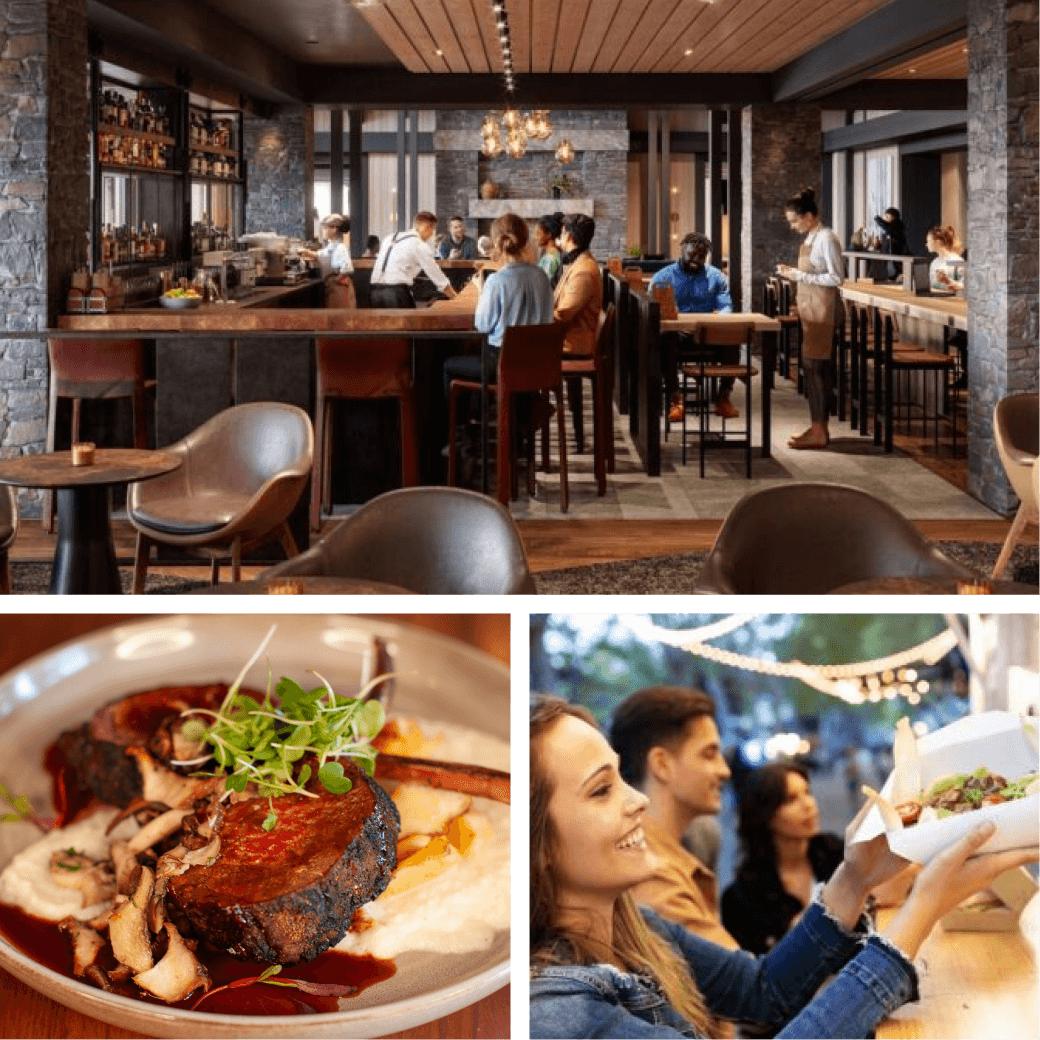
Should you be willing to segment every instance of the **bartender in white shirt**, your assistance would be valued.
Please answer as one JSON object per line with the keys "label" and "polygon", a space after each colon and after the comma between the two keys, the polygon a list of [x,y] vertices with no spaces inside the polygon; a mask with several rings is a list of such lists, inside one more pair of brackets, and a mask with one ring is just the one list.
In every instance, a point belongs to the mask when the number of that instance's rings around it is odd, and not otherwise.
{"label": "bartender in white shirt", "polygon": [[321,221],[321,228],[324,244],[318,251],[302,248],[298,250],[299,255],[310,262],[320,264],[322,276],[348,274],[353,271],[349,245],[350,218],[332,212]]}
{"label": "bartender in white shirt", "polygon": [[394,233],[383,240],[371,274],[370,300],[372,308],[413,308],[415,304],[411,288],[420,271],[425,273],[439,291],[449,298],[455,297],[456,293],[447,277],[437,265],[433,252],[427,243],[432,239],[437,227],[437,216],[427,211],[420,211],[415,217],[412,230]]}

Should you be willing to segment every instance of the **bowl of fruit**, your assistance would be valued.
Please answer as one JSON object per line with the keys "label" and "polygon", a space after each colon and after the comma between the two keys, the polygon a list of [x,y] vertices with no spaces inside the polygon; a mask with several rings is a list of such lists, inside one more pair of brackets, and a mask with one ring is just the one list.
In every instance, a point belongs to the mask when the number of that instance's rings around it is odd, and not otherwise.
{"label": "bowl of fruit", "polygon": [[163,307],[170,309],[190,309],[198,307],[202,300],[202,296],[197,291],[190,289],[175,288],[167,291],[160,298],[160,302]]}

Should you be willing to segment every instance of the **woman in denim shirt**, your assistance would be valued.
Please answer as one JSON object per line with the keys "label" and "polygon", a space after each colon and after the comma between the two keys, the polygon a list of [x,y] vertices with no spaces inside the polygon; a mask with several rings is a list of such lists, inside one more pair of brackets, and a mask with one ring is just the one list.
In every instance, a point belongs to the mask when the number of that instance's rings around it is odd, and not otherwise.
{"label": "woman in denim shirt", "polygon": [[[917,980],[911,959],[940,917],[1002,872],[1037,858],[1035,850],[1018,850],[969,858],[992,835],[992,824],[978,828],[940,853],[919,875],[910,896],[882,935],[872,933],[862,913],[868,891],[902,870],[907,863],[890,852],[883,836],[865,843],[848,842],[872,803],[868,802],[848,828],[846,858],[798,923],[764,959],[726,950],[636,907],[626,891],[651,872],[641,828],[647,798],[621,781],[615,755],[587,711],[553,698],[537,698],[532,709],[530,748],[531,834],[531,934],[530,1037],[640,1038],[717,1036],[725,1020],[752,1023],[781,1037],[818,1038],[867,1037],[893,1009],[917,997]],[[837,977],[817,996],[815,991],[835,973]]]}

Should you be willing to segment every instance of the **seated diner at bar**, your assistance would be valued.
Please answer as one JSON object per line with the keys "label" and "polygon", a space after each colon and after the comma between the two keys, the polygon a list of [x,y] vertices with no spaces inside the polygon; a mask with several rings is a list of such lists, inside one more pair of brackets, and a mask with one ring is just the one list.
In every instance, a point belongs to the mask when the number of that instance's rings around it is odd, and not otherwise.
{"label": "seated diner at bar", "polygon": [[[1038,594],[1038,308],[1036,222],[1022,203],[1037,191],[1035,5],[917,4],[910,0],[822,1],[807,32],[780,0],[673,3],[666,16],[649,0],[579,0],[472,0],[424,20],[414,2],[172,0],[162,5],[105,0],[0,0],[11,33],[7,74],[20,85],[0,102],[11,145],[0,187],[0,215],[8,257],[0,284],[0,587],[13,593],[270,593],[275,573],[298,556],[327,572],[297,577],[293,590],[511,591],[551,594]],[[541,267],[552,286],[563,343],[559,365],[505,379],[544,402],[518,411],[499,392],[498,324],[477,321],[482,289],[502,266]],[[349,554],[375,516],[419,514],[446,555],[474,542],[450,513],[411,504],[435,492],[467,511],[490,507],[510,565],[473,551],[471,581],[446,563],[441,584],[408,573],[392,549]],[[522,263],[495,251],[492,226],[508,216],[527,225]],[[462,411],[458,473],[446,448],[452,402]],[[559,329],[507,337],[549,353]],[[463,373],[457,398],[445,393],[445,363]]]}

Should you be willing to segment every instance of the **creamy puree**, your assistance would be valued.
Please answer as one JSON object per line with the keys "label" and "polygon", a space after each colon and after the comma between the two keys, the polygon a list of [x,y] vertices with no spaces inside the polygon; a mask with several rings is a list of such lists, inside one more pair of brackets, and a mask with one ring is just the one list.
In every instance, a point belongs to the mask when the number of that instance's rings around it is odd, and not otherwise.
{"label": "creamy puree", "polygon": [[70,915],[82,920],[88,920],[107,910],[110,900],[87,907],[81,907],[82,896],[81,891],[59,887],[51,878],[50,863],[52,853],[71,848],[95,860],[107,859],[111,842],[118,838],[131,838],[140,828],[134,819],[123,820],[108,836],[104,830],[119,810],[113,808],[100,810],[66,827],[54,830],[14,856],[0,876],[0,901],[18,906],[28,914],[47,920],[58,921]]}
{"label": "creamy puree", "polygon": [[[483,814],[491,821],[494,836],[476,843],[470,855],[458,857],[442,873],[424,883],[393,896],[379,898],[363,907],[365,917],[376,923],[360,933],[350,932],[335,948],[355,954],[368,954],[381,958],[392,958],[412,949],[455,954],[490,948],[496,933],[510,928],[510,806],[476,797],[469,811]],[[468,729],[418,719],[419,725],[428,742],[423,747],[420,756],[460,762],[509,771],[509,743]]]}

